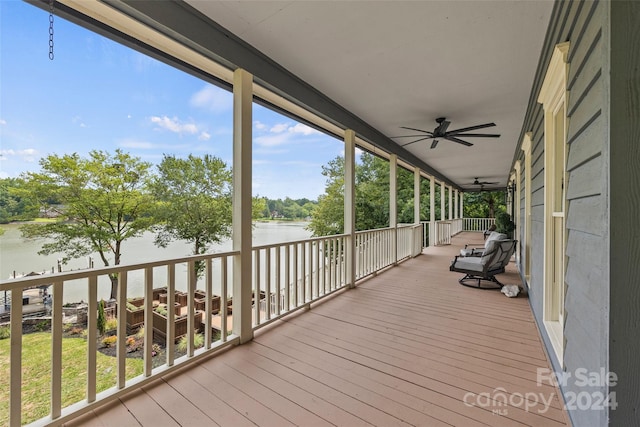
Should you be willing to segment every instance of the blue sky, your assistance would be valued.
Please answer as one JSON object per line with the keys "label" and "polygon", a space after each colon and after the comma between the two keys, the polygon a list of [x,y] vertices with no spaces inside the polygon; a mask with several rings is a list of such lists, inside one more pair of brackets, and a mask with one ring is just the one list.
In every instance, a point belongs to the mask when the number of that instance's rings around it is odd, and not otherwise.
{"label": "blue sky", "polygon": [[[22,1],[0,1],[0,177],[18,177],[22,172],[39,170],[39,159],[50,154],[78,153],[84,157],[92,148],[111,152],[119,148],[152,163],[160,162],[164,153],[179,156],[212,154],[232,165],[232,94],[59,18],[54,17],[54,61],[49,60],[49,14]],[[324,192],[325,179],[321,174],[321,166],[345,151],[342,142],[262,107],[254,105],[253,194],[273,198],[315,198]]]}

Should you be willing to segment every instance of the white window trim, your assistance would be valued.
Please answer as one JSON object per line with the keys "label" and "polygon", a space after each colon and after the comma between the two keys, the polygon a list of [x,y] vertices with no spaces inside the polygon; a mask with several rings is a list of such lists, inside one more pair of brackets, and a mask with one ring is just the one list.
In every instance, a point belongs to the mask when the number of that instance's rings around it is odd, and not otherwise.
{"label": "white window trim", "polygon": [[[556,145],[555,118],[558,114],[563,114],[563,144],[566,144],[568,119],[566,114],[568,95],[566,88],[569,65],[567,61],[569,48],[569,41],[556,45],[537,101],[543,104],[545,120],[545,150],[544,247],[544,260],[543,279],[544,283],[543,314],[543,322],[559,362],[563,365],[564,345],[564,301],[565,295],[564,280],[559,290],[553,288],[553,257],[555,252],[551,247],[556,243],[553,239],[554,221],[559,217],[564,217],[565,207],[564,193],[561,209],[554,205],[554,194],[549,190],[555,182],[555,154],[554,149]],[[562,262],[564,262],[566,250],[566,224],[562,222],[563,245]],[[566,183],[566,153],[565,155],[562,178]]]}

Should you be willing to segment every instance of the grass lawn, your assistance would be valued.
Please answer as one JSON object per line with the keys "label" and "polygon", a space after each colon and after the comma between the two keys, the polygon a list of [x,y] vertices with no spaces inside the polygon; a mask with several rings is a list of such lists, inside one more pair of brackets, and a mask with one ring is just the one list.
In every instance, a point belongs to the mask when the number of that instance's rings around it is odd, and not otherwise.
{"label": "grass lawn", "polygon": [[[48,415],[50,411],[51,363],[51,334],[47,332],[26,334],[23,336],[22,381],[22,424],[29,423]],[[62,392],[62,406],[65,407],[82,400],[86,397],[86,366],[87,344],[85,338],[64,338],[62,346],[63,357]],[[9,413],[9,369],[10,339],[2,339],[0,343],[0,425],[8,425]],[[116,385],[117,366],[115,357],[110,357],[98,352],[97,357],[97,391],[100,392]],[[143,371],[143,360],[127,358],[126,374],[128,379],[140,375]]]}
{"label": "grass lawn", "polygon": [[54,223],[58,221],[58,219],[52,218],[36,218],[31,222],[40,223]]}

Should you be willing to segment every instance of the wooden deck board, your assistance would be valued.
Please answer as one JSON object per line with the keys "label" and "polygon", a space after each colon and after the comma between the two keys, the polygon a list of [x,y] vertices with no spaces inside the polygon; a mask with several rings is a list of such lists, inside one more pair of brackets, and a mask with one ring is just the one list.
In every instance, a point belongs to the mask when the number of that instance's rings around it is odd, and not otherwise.
{"label": "wooden deck board", "polygon": [[[507,298],[496,290],[480,290],[460,286],[457,281],[462,275],[448,271],[448,265],[458,249],[468,243],[482,247],[481,234],[463,233],[453,239],[453,245],[426,249],[424,254],[361,282],[356,289],[343,292],[325,301],[313,305],[310,311],[297,313],[257,333],[253,342],[229,350],[178,373],[167,375],[152,384],[78,418],[67,425],[209,425],[232,426],[340,425],[345,426],[483,426],[570,426],[556,387],[537,384],[537,368],[550,368],[526,296]],[[512,264],[499,280],[507,284],[520,284],[519,276]],[[501,406],[500,396],[513,399],[509,405]],[[551,402],[549,408],[540,403],[540,395]]]}

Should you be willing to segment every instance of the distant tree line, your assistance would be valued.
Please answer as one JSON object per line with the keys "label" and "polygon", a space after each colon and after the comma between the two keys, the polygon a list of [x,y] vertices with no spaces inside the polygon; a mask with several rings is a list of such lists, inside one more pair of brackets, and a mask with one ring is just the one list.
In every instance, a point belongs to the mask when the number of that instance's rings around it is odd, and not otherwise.
{"label": "distant tree line", "polygon": [[265,202],[265,208],[262,214],[262,218],[266,218],[274,220],[309,220],[317,206],[317,201],[310,200],[306,198],[296,199],[292,199],[287,196],[284,200],[280,199],[272,199],[264,198]]}

